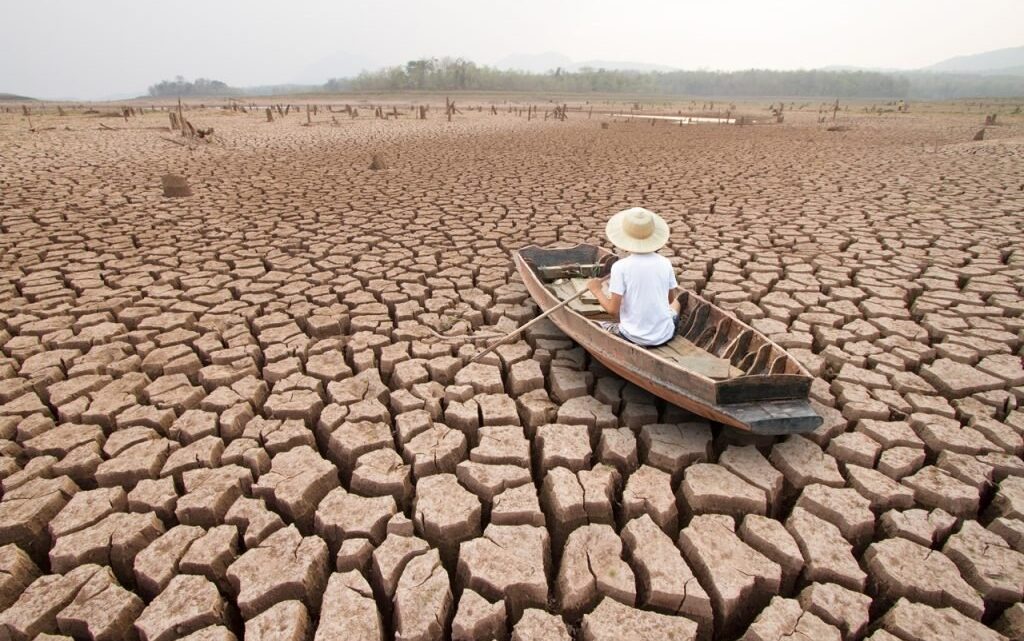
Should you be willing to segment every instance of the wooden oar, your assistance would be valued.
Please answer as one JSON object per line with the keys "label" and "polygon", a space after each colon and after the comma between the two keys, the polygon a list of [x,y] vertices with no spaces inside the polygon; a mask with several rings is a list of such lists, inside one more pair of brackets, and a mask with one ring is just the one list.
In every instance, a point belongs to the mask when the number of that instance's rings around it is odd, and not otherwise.
{"label": "wooden oar", "polygon": [[475,362],[512,338],[519,335],[529,328],[558,310],[579,298],[585,293],[589,292],[589,288],[585,287],[569,298],[562,301],[539,316],[501,338],[481,352],[470,359],[469,363]]}

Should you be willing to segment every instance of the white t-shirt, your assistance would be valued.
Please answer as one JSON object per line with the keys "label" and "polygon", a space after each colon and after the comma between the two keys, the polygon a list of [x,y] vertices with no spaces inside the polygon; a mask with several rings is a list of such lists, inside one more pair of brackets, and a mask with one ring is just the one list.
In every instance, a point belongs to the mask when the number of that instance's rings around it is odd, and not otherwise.
{"label": "white t-shirt", "polygon": [[675,332],[674,313],[669,305],[668,292],[678,286],[672,265],[668,259],[657,253],[632,254],[614,263],[610,271],[609,292],[622,295],[619,318],[619,332],[634,343],[646,346],[659,345],[671,339]]}

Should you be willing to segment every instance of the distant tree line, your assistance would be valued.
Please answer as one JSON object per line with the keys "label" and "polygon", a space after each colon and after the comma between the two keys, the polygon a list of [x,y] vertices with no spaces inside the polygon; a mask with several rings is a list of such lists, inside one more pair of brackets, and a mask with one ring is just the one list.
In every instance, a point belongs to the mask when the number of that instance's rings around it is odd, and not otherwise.
{"label": "distant tree line", "polygon": [[362,73],[353,79],[330,79],[322,88],[326,91],[399,91],[412,90],[435,91],[520,91],[543,92],[656,94],[735,97],[758,96],[832,96],[846,98],[941,99],[984,96],[995,97],[1014,97],[1024,94],[1024,80],[1020,77],[919,72],[889,73],[866,71],[834,71],[814,70],[780,71],[755,69],[735,72],[701,71],[632,71],[586,68],[571,72],[560,68],[544,73],[534,73],[483,66],[461,58],[411,60],[405,64]]}
{"label": "distant tree line", "polygon": [[239,95],[243,91],[231,87],[222,81],[200,78],[190,82],[180,75],[173,80],[164,80],[148,88],[149,95],[153,97],[220,96]]}

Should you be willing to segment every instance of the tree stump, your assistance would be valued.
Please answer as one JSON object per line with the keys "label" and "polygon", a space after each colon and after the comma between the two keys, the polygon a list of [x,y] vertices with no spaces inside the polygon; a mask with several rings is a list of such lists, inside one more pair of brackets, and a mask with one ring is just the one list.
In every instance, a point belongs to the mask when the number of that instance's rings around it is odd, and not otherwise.
{"label": "tree stump", "polygon": [[185,177],[178,175],[168,174],[161,177],[163,191],[164,197],[187,197],[193,195]]}
{"label": "tree stump", "polygon": [[973,140],[974,141],[982,141],[984,140],[985,130],[986,129],[982,128],[974,135]]}
{"label": "tree stump", "polygon": [[266,110],[266,121],[269,122],[273,122],[274,119],[272,110],[268,107]]}
{"label": "tree stump", "polygon": [[371,159],[370,170],[387,170],[387,164],[385,160],[381,155],[377,154],[373,154]]}

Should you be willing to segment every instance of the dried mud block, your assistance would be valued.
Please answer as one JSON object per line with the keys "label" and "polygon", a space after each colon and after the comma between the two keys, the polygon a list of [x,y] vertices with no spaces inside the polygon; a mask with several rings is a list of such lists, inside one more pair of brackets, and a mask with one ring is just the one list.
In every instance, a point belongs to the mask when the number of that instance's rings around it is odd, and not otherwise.
{"label": "dried mud block", "polygon": [[178,570],[185,574],[200,574],[217,584],[222,590],[227,591],[226,571],[228,566],[234,561],[238,554],[238,529],[233,525],[222,525],[210,529],[201,537],[192,542],[188,549],[178,562]]}
{"label": "dried mud block", "polygon": [[526,468],[530,468],[530,443],[525,437],[522,426],[517,425],[493,425],[480,428],[478,435],[478,444],[470,452],[469,456],[470,460],[482,463],[516,465]]}
{"label": "dried mud block", "polygon": [[376,605],[372,591],[366,580],[358,571],[331,574],[324,593],[320,619],[313,641],[331,641],[343,639],[350,639],[364,641],[383,641],[383,628],[380,614]]}
{"label": "dried mud block", "polygon": [[641,429],[643,425],[654,424],[659,420],[657,407],[652,403],[635,400],[626,399],[620,413],[620,420],[623,425],[635,431]]}
{"label": "dried mud block", "polygon": [[454,472],[458,463],[466,458],[467,446],[466,436],[460,431],[449,427],[441,423],[433,423],[429,429],[417,435],[402,447],[402,457],[412,470],[418,480],[430,475]]}
{"label": "dried mud block", "polygon": [[243,618],[250,618],[279,602],[291,599],[301,600],[314,613],[319,612],[320,600],[328,573],[328,550],[326,544],[317,536],[303,537],[293,525],[274,532],[256,547],[248,550],[228,568],[227,577],[233,591],[236,595],[236,601]]}
{"label": "dried mud block", "polygon": [[1023,554],[1024,554],[1024,521],[1000,517],[995,519],[989,524],[987,529],[998,535],[1009,544],[1010,547]]}
{"label": "dried mud block", "polygon": [[546,391],[542,390],[536,390],[526,393],[516,399],[516,405],[521,423],[524,427],[527,437],[532,439],[535,433],[536,428],[542,425],[551,423],[556,420],[558,406],[551,401]]}
{"label": "dried mud block", "polygon": [[81,491],[73,495],[61,511],[49,522],[48,527],[51,536],[55,539],[67,534],[86,528],[98,522],[113,512],[122,512],[127,511],[127,495],[121,487],[101,488],[93,490]]}
{"label": "dried mud block", "polygon": [[942,549],[943,553],[957,565],[963,578],[976,589],[987,603],[1011,605],[1024,599],[1024,554],[1012,549],[1006,541],[998,535],[984,528],[975,521],[965,521],[959,532],[950,537]]}
{"label": "dried mud block", "polygon": [[71,603],[82,588],[95,577],[99,577],[100,581],[109,576],[109,569],[94,565],[81,565],[65,575],[53,574],[41,576],[33,581],[18,597],[14,604],[0,612],[0,634],[3,638],[15,641],[28,641],[42,633],[56,633],[58,629],[56,615]]}
{"label": "dried mud block", "polygon": [[681,531],[677,543],[701,585],[710,596],[715,614],[715,634],[728,636],[740,632],[780,589],[782,577],[780,566],[744,543],[735,535],[732,518],[724,515],[702,515],[693,518],[688,526]]}
{"label": "dried mud block", "polygon": [[129,511],[137,513],[153,512],[163,523],[170,523],[174,521],[176,504],[178,499],[173,479],[169,477],[161,479],[141,479],[127,495],[127,503]]}
{"label": "dried mud block", "polygon": [[451,474],[437,474],[420,480],[416,488],[416,495],[413,506],[413,519],[417,533],[439,550],[442,558],[447,565],[454,568],[460,543],[479,536],[481,531],[481,504],[479,498],[462,487],[455,476]]}
{"label": "dried mud block", "polygon": [[890,509],[904,509],[912,507],[914,503],[914,495],[913,491],[897,483],[888,476],[878,471],[853,465],[849,465],[846,470],[850,485],[869,501],[872,509],[878,511]]}
{"label": "dried mud block", "polygon": [[882,452],[877,468],[881,472],[893,480],[898,480],[921,469],[927,457],[925,451],[915,447],[892,447]]}
{"label": "dried mud block", "polygon": [[832,456],[841,463],[858,465],[869,468],[873,468],[882,449],[881,445],[863,433],[857,432],[839,434],[828,443],[826,453]]}
{"label": "dried mud block", "polygon": [[319,504],[315,512],[314,528],[317,534],[327,542],[333,552],[337,552],[345,539],[352,537],[368,538],[375,546],[384,541],[388,520],[397,513],[397,505],[391,496],[365,497],[347,491],[343,488],[339,487],[330,491]]}
{"label": "dried mud block", "polygon": [[685,468],[684,478],[678,489],[677,496],[680,513],[688,518],[698,514],[713,513],[725,514],[740,520],[748,513],[767,515],[767,501],[764,491],[746,482],[723,466],[709,463],[698,463]]}
{"label": "dried mud block", "polygon": [[835,525],[843,536],[857,549],[870,542],[875,530],[875,520],[870,501],[851,488],[835,488],[815,483],[803,489],[795,505],[806,510],[812,514]]}
{"label": "dried mud block", "polygon": [[839,629],[844,641],[854,641],[863,637],[870,620],[870,608],[873,600],[865,594],[849,590],[833,583],[812,583],[799,594],[798,601],[804,611],[815,615],[825,622]]}
{"label": "dried mud block", "polygon": [[143,601],[136,595],[118,585],[110,569],[105,567],[101,572],[97,572],[77,593],[71,603],[57,614],[57,623],[59,631],[77,638],[117,640],[134,637],[132,626],[144,607]]}
{"label": "dried mud block", "polygon": [[999,483],[998,490],[987,511],[990,518],[1001,517],[1008,519],[1024,520],[1024,478],[1018,477],[1007,477]]}
{"label": "dried mud block", "polygon": [[303,445],[316,448],[316,443],[313,432],[303,421],[293,418],[281,419],[265,419],[261,417],[255,417],[246,423],[241,438],[257,441],[272,456]]}
{"label": "dried mud block", "polygon": [[639,458],[637,442],[634,433],[628,428],[605,429],[601,430],[596,458],[602,463],[613,466],[624,476],[629,476],[639,468]]}
{"label": "dried mud block", "polygon": [[374,548],[373,544],[367,539],[357,538],[351,538],[346,540],[341,544],[335,557],[335,569],[339,572],[358,571],[364,574],[368,572],[369,564]]}
{"label": "dried mud block", "polygon": [[0,611],[4,610],[16,602],[25,589],[41,575],[40,570],[24,551],[12,543],[0,547]]}
{"label": "dried mud block", "polygon": [[180,480],[182,473],[191,469],[197,469],[201,467],[209,468],[218,467],[225,448],[223,440],[214,436],[208,436],[196,440],[189,444],[169,454],[158,476],[164,477],[173,476],[176,480]]}
{"label": "dried mud block", "polygon": [[904,597],[939,608],[951,606],[973,619],[980,619],[984,610],[984,604],[980,596],[961,576],[955,564],[944,554],[901,538],[894,538],[874,543],[864,553],[864,560],[870,574],[872,582],[880,598],[890,603]]}
{"label": "dried mud block", "polygon": [[859,420],[853,434],[862,434],[881,445],[883,449],[890,449],[896,447],[907,447],[923,449],[926,445],[917,435],[908,423],[904,421],[880,421],[868,419]]}
{"label": "dried mud block", "polygon": [[529,470],[515,465],[492,465],[463,460],[456,468],[456,476],[462,485],[486,502],[491,503],[497,495],[509,489],[532,483],[532,478]]}
{"label": "dried mud block", "polygon": [[903,478],[901,483],[913,491],[916,503],[925,507],[942,509],[958,517],[970,518],[976,516],[980,502],[980,494],[978,490],[958,480],[947,472],[935,466],[927,466],[912,476]]}
{"label": "dried mud block", "polygon": [[887,538],[898,537],[905,538],[926,547],[930,547],[944,540],[956,523],[957,519],[942,510],[934,510],[930,512],[920,509],[911,509],[904,511],[890,510],[884,513],[879,520],[881,531]]}
{"label": "dried mud block", "polygon": [[468,589],[463,591],[452,626],[451,641],[481,641],[485,640],[504,641],[508,636],[506,628],[506,614],[504,604],[500,602],[496,603],[491,603],[475,592]]}
{"label": "dried mud block", "polygon": [[164,526],[154,514],[134,514],[117,512],[111,514],[92,526],[66,535],[57,540],[50,552],[50,566],[54,572],[65,573],[80,565],[92,563],[111,566],[121,583],[131,586],[134,582],[133,567],[136,555],[164,533]]}
{"label": "dried mud block", "polygon": [[783,442],[776,444],[772,449],[769,459],[774,466],[784,475],[787,486],[794,492],[815,483],[836,487],[843,487],[845,483],[834,458],[824,452],[813,442],[801,436],[793,435]]}
{"label": "dried mud block", "polygon": [[428,412],[422,409],[417,409],[401,413],[395,416],[395,433],[399,444],[404,445],[412,439],[432,427],[433,423],[432,418]]}
{"label": "dried mud block", "polygon": [[443,566],[437,550],[430,550],[425,554],[419,555],[408,562],[403,571],[394,596],[394,624],[396,641],[439,641],[443,638],[451,612],[453,601],[448,575]]}
{"label": "dried mud block", "polygon": [[183,474],[183,486],[186,493],[178,498],[175,510],[175,515],[181,524],[196,525],[208,528],[221,524],[227,512],[235,501],[244,493],[248,493],[251,487],[252,475],[248,469],[234,465],[227,465],[218,468],[208,469],[202,468],[188,471]]}
{"label": "dried mud block", "polygon": [[503,394],[505,390],[504,385],[499,367],[482,363],[471,363],[460,370],[455,376],[454,384],[459,385],[470,385],[477,394]]}
{"label": "dried mud block", "polygon": [[22,447],[25,455],[32,457],[47,455],[63,458],[70,452],[80,446],[89,443],[96,443],[102,446],[106,441],[102,429],[95,425],[82,425],[69,423],[60,425],[22,442]]}
{"label": "dried mud block", "polygon": [[995,631],[951,607],[933,607],[923,603],[912,602],[907,598],[901,598],[881,619],[881,627],[901,639],[925,640],[952,639],[969,639],[973,641],[1001,641],[1005,638]]}
{"label": "dried mud block", "polygon": [[306,641],[310,625],[309,616],[305,606],[299,601],[291,600],[278,603],[245,622],[245,640],[250,641]]}
{"label": "dried mud block", "polygon": [[273,456],[270,472],[264,474],[252,488],[253,495],[264,500],[288,520],[297,524],[300,530],[306,533],[312,532],[314,515],[318,505],[331,490],[339,486],[338,474],[334,464],[322,458],[316,450],[304,445]]}
{"label": "dried mud block", "polygon": [[526,610],[513,629],[511,641],[572,641],[569,630],[560,616],[549,613],[541,609],[532,608]]}
{"label": "dried mud block", "polygon": [[492,503],[489,522],[499,525],[530,525],[540,527],[545,527],[545,516],[541,510],[536,488],[531,483],[508,489],[495,496]]}
{"label": "dried mud block", "polygon": [[583,492],[584,510],[590,523],[602,523],[614,525],[613,503],[621,485],[621,477],[616,469],[602,464],[597,464],[590,470],[583,470],[577,473],[577,477]]}
{"label": "dried mud block", "polygon": [[188,197],[192,195],[192,192],[185,177],[173,174],[166,174],[161,177],[161,181],[164,197],[171,198]]}
{"label": "dried mud block", "polygon": [[543,528],[528,526],[505,526],[492,524],[487,527],[482,536],[461,544],[457,568],[457,579],[462,589],[472,589],[488,600],[497,601],[503,600],[512,619],[522,616],[525,609],[533,607],[542,608],[547,606],[549,596],[548,583],[551,561],[548,532]]}
{"label": "dried mud block", "polygon": [[587,426],[575,425],[549,424],[538,427],[534,441],[537,453],[536,462],[540,474],[559,466],[567,468],[575,472],[590,467],[592,452]]}
{"label": "dried mud block", "polygon": [[672,616],[641,610],[624,605],[610,598],[604,598],[592,612],[584,616],[581,624],[582,638],[586,641],[642,641],[655,638],[670,641],[693,641],[698,638],[697,622],[681,616]]}
{"label": "dried mud block", "polygon": [[155,597],[136,620],[134,625],[142,641],[170,641],[208,627],[226,623],[226,605],[215,585],[204,577],[193,575],[180,575],[173,578],[165,590]]}
{"label": "dried mud block", "polygon": [[253,499],[242,496],[237,498],[224,516],[224,523],[238,528],[246,548],[254,547],[272,533],[284,527],[284,522],[278,514],[269,510],[262,499]]}
{"label": "dried mud block", "polygon": [[1024,638],[1024,603],[1018,603],[1006,609],[992,627],[997,631],[1012,641],[1019,641]]}
{"label": "dried mud block", "polygon": [[330,458],[338,466],[342,479],[346,481],[350,478],[359,458],[365,454],[374,450],[385,448],[390,449],[394,447],[394,440],[388,423],[365,421],[351,422],[347,421],[340,424],[330,435],[327,442],[327,447]]}
{"label": "dried mud block", "polygon": [[605,429],[616,429],[619,425],[618,419],[612,411],[610,406],[602,403],[591,396],[579,396],[571,399],[562,404],[558,409],[557,418],[558,423],[567,424],[586,425],[592,439],[596,441],[601,431]]}
{"label": "dried mud block", "polygon": [[514,363],[510,366],[508,376],[509,392],[511,396],[518,397],[530,391],[544,388],[544,375],[539,362],[533,359],[529,359]]}
{"label": "dried mud block", "polygon": [[763,491],[767,501],[768,514],[774,514],[778,508],[784,490],[784,477],[779,471],[775,469],[754,445],[740,446],[730,445],[719,455],[718,464],[753,486]]}
{"label": "dried mud block", "polygon": [[814,515],[803,508],[798,507],[793,509],[784,526],[798,544],[805,560],[803,579],[808,582],[833,582],[853,590],[863,591],[867,577],[858,564],[853,554],[852,546],[842,535],[838,527]]}
{"label": "dried mud block", "polygon": [[0,545],[12,543],[24,550],[37,561],[44,560],[52,543],[46,526],[66,505],[79,488],[69,477],[63,476],[53,479],[38,478],[29,481],[13,490],[6,491],[0,501]]}
{"label": "dried mud block", "polygon": [[621,537],[638,580],[640,606],[666,614],[687,616],[699,625],[699,639],[710,639],[713,626],[713,613],[710,598],[701,586],[670,537],[666,535],[647,514],[631,521],[622,529]]}
{"label": "dried mud block", "polygon": [[923,379],[933,386],[945,397],[949,399],[959,398],[981,392],[998,389],[1004,387],[1004,381],[967,364],[958,362],[947,358],[940,358],[921,368],[920,375]]}
{"label": "dried mud block", "polygon": [[588,523],[584,488],[575,474],[565,467],[556,467],[545,475],[540,496],[541,502],[551,534],[552,543],[555,555],[559,555],[569,535],[577,528]]}
{"label": "dried mud block", "polygon": [[622,559],[622,542],[611,527],[606,525],[584,525],[569,534],[562,555],[556,583],[556,594],[562,612],[572,619],[577,619],[593,608],[602,596],[608,596],[633,607],[636,601],[636,582],[632,570]]}
{"label": "dried mud block", "polygon": [[739,528],[738,533],[743,542],[780,566],[782,574],[782,593],[791,593],[804,567],[804,559],[801,551],[793,536],[789,533],[781,522],[767,517],[752,514],[745,516]]}
{"label": "dried mud block", "polygon": [[178,564],[194,541],[202,537],[206,531],[196,526],[178,525],[166,531],[136,555],[133,567],[136,587],[147,599],[151,599],[162,592],[179,572]]}
{"label": "dried mud block", "polygon": [[580,371],[565,368],[552,366],[549,372],[548,379],[552,398],[559,403],[565,403],[573,398],[588,395],[594,377],[590,372]]}
{"label": "dried mud block", "polygon": [[741,638],[744,641],[781,641],[792,638],[804,638],[819,641],[840,641],[842,637],[838,628],[830,625],[814,614],[803,610],[797,601],[776,596],[771,599],[770,605],[760,613]]}
{"label": "dried mud block", "polygon": [[676,497],[672,493],[672,478],[668,473],[648,465],[644,465],[630,476],[623,491],[622,508],[623,521],[629,521],[646,514],[670,537],[675,537],[679,531],[679,509],[676,504]]}
{"label": "dried mud block", "polygon": [[351,491],[364,496],[392,496],[401,510],[408,506],[413,494],[413,488],[411,476],[411,466],[404,464],[398,453],[390,449],[377,449],[360,456],[352,474],[350,485]]}
{"label": "dried mud block", "polygon": [[712,438],[709,424],[701,422],[674,424],[649,424],[640,428],[640,448],[641,460],[644,464],[652,466],[668,473],[672,476],[673,487],[679,484],[682,478],[683,470],[691,464],[710,461],[712,446]]}

